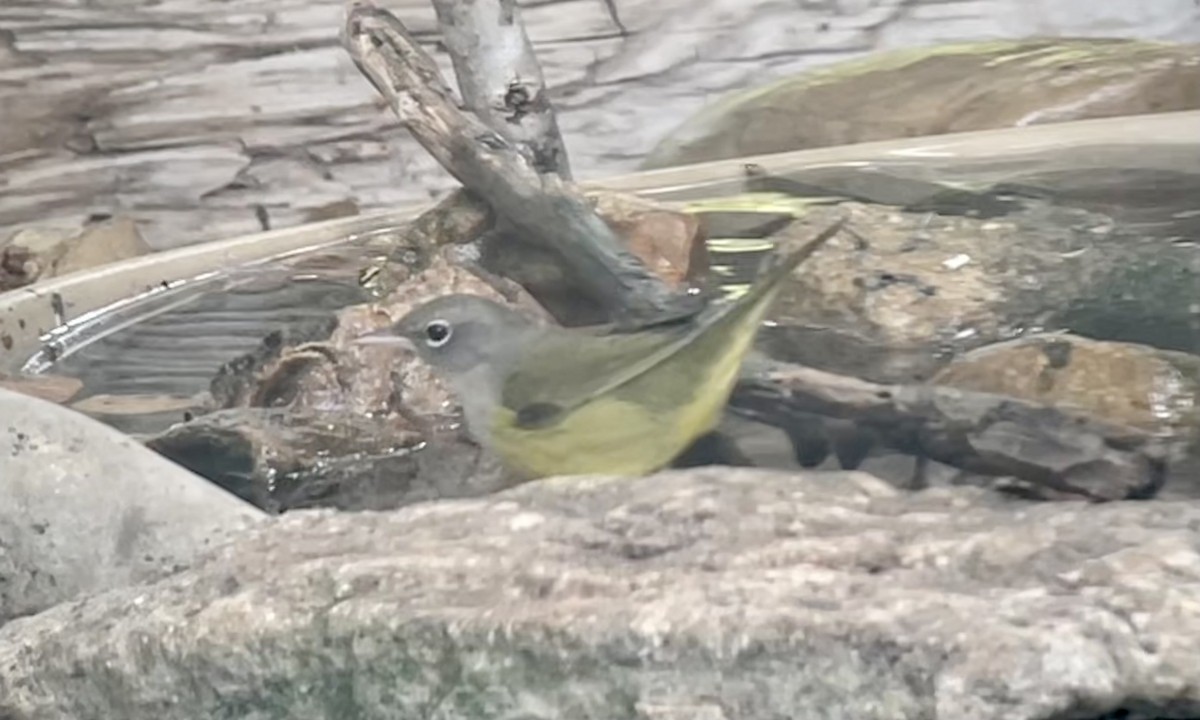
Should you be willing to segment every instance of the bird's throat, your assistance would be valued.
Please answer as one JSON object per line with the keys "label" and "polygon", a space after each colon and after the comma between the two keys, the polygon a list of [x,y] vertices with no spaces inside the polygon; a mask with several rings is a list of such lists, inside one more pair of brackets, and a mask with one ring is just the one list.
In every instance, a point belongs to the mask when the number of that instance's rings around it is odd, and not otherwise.
{"label": "bird's throat", "polygon": [[489,427],[493,415],[500,401],[501,385],[494,368],[485,368],[481,367],[458,375],[450,381],[451,388],[462,409],[468,435],[477,443],[490,448]]}

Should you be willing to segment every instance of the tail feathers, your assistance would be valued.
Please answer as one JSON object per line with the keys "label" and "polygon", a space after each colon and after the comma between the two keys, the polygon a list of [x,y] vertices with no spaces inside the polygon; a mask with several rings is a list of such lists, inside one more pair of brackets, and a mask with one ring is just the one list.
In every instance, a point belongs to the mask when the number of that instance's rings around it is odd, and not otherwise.
{"label": "tail feathers", "polygon": [[[791,249],[782,248],[771,256],[773,261],[741,298],[737,302],[745,306],[752,306],[757,304],[768,295],[801,264],[811,256],[844,227],[846,220],[844,217],[832,223],[814,237]],[[787,235],[787,229],[782,232]],[[788,242],[786,237],[782,242]]]}

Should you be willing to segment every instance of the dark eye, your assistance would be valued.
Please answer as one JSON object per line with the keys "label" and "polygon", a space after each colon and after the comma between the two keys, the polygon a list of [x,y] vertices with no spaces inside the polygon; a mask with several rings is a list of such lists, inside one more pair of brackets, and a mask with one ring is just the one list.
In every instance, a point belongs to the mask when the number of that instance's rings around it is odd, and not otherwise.
{"label": "dark eye", "polygon": [[443,320],[433,320],[425,326],[426,344],[435,348],[440,347],[446,343],[450,338],[452,334],[452,329],[449,323]]}

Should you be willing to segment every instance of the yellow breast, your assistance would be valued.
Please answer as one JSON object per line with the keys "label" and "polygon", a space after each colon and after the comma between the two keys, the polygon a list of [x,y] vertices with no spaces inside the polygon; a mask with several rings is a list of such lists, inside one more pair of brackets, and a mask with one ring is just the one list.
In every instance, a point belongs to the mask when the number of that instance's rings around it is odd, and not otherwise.
{"label": "yellow breast", "polygon": [[[741,362],[753,339],[756,326],[751,326],[746,333],[737,333],[716,356],[708,359],[711,365],[704,374],[705,379],[672,400],[669,411],[654,411],[636,402],[636,393],[606,394],[578,408],[553,425],[532,429],[516,428],[515,413],[502,407],[493,419],[491,436],[494,448],[511,468],[532,478],[560,475],[602,474],[643,475],[665,467],[699,438],[716,427],[737,379]],[[656,372],[673,372],[669,361],[638,379],[639,383],[653,383]]]}

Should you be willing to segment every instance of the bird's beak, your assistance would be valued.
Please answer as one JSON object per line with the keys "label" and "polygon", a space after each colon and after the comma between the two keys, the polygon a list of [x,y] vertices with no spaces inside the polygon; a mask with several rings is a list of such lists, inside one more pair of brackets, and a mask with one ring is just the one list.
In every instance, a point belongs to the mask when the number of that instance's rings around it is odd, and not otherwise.
{"label": "bird's beak", "polygon": [[383,346],[406,349],[411,351],[415,351],[415,346],[409,338],[393,333],[390,328],[386,327],[359,336],[354,339],[353,344],[358,345],[366,345]]}

